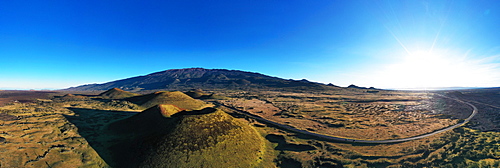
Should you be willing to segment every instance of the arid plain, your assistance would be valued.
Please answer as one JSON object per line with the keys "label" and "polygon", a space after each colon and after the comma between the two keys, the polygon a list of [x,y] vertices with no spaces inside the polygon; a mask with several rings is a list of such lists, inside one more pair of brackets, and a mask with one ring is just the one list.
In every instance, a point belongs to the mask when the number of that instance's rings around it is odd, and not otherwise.
{"label": "arid plain", "polygon": [[[410,137],[424,134],[445,128],[456,123],[470,115],[471,111],[470,107],[428,92],[406,92],[349,88],[317,92],[238,91],[230,90],[206,91],[197,90],[174,93],[178,96],[170,99],[167,94],[155,99],[154,104],[172,104],[179,107],[198,109],[215,106],[239,123],[251,127],[262,142],[255,159],[248,162],[254,167],[410,167],[414,166],[451,167],[470,165],[483,165],[498,166],[500,154],[498,132],[488,131],[498,127],[493,119],[479,115],[466,126],[425,138],[401,143],[379,144],[363,144],[327,141],[310,136],[287,131],[240,114],[235,109],[242,111],[282,124],[306,131],[325,135],[363,140],[384,140]],[[117,133],[131,128],[109,128],[114,123],[136,115],[148,108],[130,98],[139,95],[116,89],[109,94],[56,92],[18,91],[2,91],[3,98],[6,102],[1,108],[1,148],[2,157],[0,161],[2,167],[123,167],[131,164],[136,166],[142,163],[131,163],[139,149],[135,144],[140,142],[128,133]],[[482,110],[497,111],[496,104],[482,100],[484,92],[444,92],[444,94],[470,101]],[[235,158],[249,156],[247,151],[245,154],[233,154]],[[141,127],[145,125],[135,125],[129,127]],[[173,167],[183,167],[182,163]],[[148,129],[161,129],[156,126]],[[216,106],[221,103],[227,106]],[[197,130],[190,130],[196,134]]]}
{"label": "arid plain", "polygon": [[169,70],[132,78],[100,84],[85,85],[58,91],[0,91],[1,106],[0,111],[0,167],[312,167],[498,167],[500,163],[500,103],[500,88],[445,91],[397,91],[353,86],[345,87],[316,83],[305,80],[287,80],[255,73],[230,70],[192,68]]}

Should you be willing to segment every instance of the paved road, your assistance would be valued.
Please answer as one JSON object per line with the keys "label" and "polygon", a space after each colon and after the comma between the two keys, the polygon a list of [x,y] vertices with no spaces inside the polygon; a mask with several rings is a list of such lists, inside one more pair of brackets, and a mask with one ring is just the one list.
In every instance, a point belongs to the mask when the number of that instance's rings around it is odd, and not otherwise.
{"label": "paved road", "polygon": [[470,116],[459,123],[446,128],[425,134],[413,137],[399,139],[383,140],[364,140],[344,138],[326,135],[320,134],[315,133],[304,130],[298,129],[297,128],[271,121],[256,115],[251,114],[248,112],[237,109],[220,103],[214,102],[215,104],[229,108],[238,112],[238,113],[254,119],[262,123],[272,125],[280,129],[301,134],[310,136],[323,140],[339,142],[356,143],[377,144],[381,144],[396,143],[414,140],[423,138],[438,134],[461,126],[469,122],[478,112],[477,108],[473,105],[467,102],[457,99],[448,97],[443,95],[437,94],[439,96],[451,99],[471,106],[473,110]]}

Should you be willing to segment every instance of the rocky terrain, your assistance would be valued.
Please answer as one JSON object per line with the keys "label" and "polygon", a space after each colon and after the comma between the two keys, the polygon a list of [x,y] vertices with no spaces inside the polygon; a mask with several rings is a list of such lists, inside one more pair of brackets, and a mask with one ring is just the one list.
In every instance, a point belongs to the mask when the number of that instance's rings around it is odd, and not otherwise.
{"label": "rocky terrain", "polygon": [[0,151],[2,157],[0,159],[0,167],[107,167],[106,163],[92,147],[82,134],[82,130],[80,130],[75,125],[68,121],[67,116],[74,116],[76,114],[67,109],[57,106],[49,105],[53,102],[36,102],[33,104],[16,104],[5,106],[0,109],[0,127],[0,136],[2,140]]}
{"label": "rocky terrain", "polygon": [[[202,165],[206,167],[500,167],[500,134],[498,130],[498,89],[427,92],[394,91],[354,86],[344,88],[302,81],[285,80],[258,74],[238,71],[195,69],[169,70],[169,71],[97,85],[89,85],[56,92],[0,91],[0,98],[5,101],[0,110],[0,167],[198,167]],[[362,140],[385,140],[412,137],[443,129],[460,122],[471,115],[472,109],[466,104],[437,94],[469,102],[480,110],[472,121],[462,127],[420,139],[398,143],[378,144],[330,141],[303,133],[308,132],[321,135]],[[302,131],[302,133],[257,120],[254,116]],[[81,91],[107,88],[122,85],[122,87],[99,91]],[[174,84],[165,87],[165,81],[174,79]],[[240,78],[249,81],[238,85]],[[144,83],[127,83],[144,79]],[[176,91],[171,89],[180,87],[182,91]],[[167,92],[158,88],[168,88]]]}
{"label": "rocky terrain", "polygon": [[[348,92],[344,92],[341,98],[338,91],[327,94],[293,93],[284,92],[278,95],[272,92],[261,92],[243,96],[234,99],[217,101],[220,103],[247,111],[255,115],[280,123],[286,124],[318,133],[328,135],[334,135],[338,137],[371,140],[381,140],[412,137],[448,127],[448,126],[456,124],[457,120],[453,120],[450,116],[441,113],[433,112],[433,107],[430,107],[429,100],[432,94],[428,93],[397,94],[386,91],[379,91],[379,93],[357,92],[353,91],[349,94],[357,94],[359,98],[349,97]],[[467,109],[455,112],[462,112],[470,115],[470,111]]]}
{"label": "rocky terrain", "polygon": [[471,128],[477,129],[483,131],[491,131],[500,132],[500,88],[492,88],[490,89],[477,89],[457,91],[451,92],[449,95],[456,97],[460,99],[465,100],[473,104],[481,111],[472,121]]}
{"label": "rocky terrain", "polygon": [[10,91],[8,90],[4,91],[0,90],[0,106],[11,103],[18,102],[30,102],[36,99],[42,99],[47,98],[52,94],[56,92],[48,91]]}

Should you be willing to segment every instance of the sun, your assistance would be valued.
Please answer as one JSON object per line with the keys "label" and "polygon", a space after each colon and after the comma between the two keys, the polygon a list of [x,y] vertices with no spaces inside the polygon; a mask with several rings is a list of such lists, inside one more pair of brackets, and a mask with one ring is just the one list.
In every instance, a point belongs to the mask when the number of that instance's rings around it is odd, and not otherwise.
{"label": "sun", "polygon": [[446,75],[451,67],[450,66],[447,60],[446,60],[440,55],[436,53],[423,51],[418,51],[413,53],[409,54],[403,58],[401,62],[391,65],[387,67],[387,73],[391,74],[395,77],[401,79],[397,82],[401,85],[405,87],[416,87],[418,88],[423,87],[440,86],[443,82],[442,77]]}
{"label": "sun", "polygon": [[402,56],[395,62],[384,66],[379,70],[375,76],[377,76],[376,83],[381,86],[387,88],[424,89],[438,87],[451,87],[472,86],[476,86],[480,83],[485,83],[485,79],[493,78],[491,75],[491,70],[495,68],[484,63],[484,60],[475,60],[468,57],[468,53],[454,53],[449,50],[437,50],[433,51],[421,50],[414,51]]}

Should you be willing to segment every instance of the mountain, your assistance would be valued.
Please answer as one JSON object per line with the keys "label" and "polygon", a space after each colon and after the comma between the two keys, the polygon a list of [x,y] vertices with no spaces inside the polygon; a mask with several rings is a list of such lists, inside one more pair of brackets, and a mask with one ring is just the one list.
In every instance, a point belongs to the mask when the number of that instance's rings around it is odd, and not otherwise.
{"label": "mountain", "polygon": [[288,88],[299,89],[306,86],[309,89],[323,89],[337,87],[335,86],[329,86],[319,83],[311,82],[304,79],[302,80],[288,80],[256,73],[236,70],[216,69],[192,68],[188,68],[186,69],[173,69],[154,73],[105,83],[101,84],[92,84],[73,87],[64,90],[73,91],[84,91],[107,90],[114,88],[118,88],[129,91],[152,90],[185,90],[198,89],[209,90],[225,88],[226,89],[240,89],[244,90],[251,89],[279,89]]}

